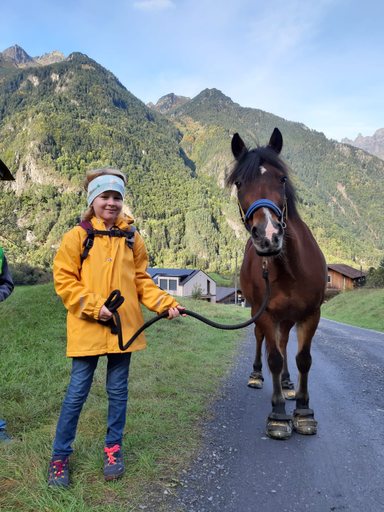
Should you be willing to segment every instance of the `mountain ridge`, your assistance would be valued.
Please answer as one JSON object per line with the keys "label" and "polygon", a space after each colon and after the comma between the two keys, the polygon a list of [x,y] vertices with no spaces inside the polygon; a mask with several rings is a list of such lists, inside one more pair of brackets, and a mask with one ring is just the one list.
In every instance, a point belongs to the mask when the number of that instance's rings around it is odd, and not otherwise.
{"label": "mountain ridge", "polygon": [[379,128],[381,129],[376,130],[372,136],[368,136],[364,137],[360,132],[354,141],[348,138],[343,138],[340,143],[348,144],[357,147],[361,149],[384,160],[384,128]]}
{"label": "mountain ridge", "polygon": [[51,64],[55,62],[60,62],[66,59],[66,56],[57,50],[48,53],[44,53],[42,56],[32,57],[21,47],[17,45],[13,45],[0,53],[0,67],[15,68],[37,67]]}
{"label": "mountain ridge", "polygon": [[[0,155],[17,179],[0,192],[0,230],[11,242],[4,241],[11,259],[21,262],[25,259],[48,268],[64,233],[76,224],[86,201],[81,182],[87,170],[106,166],[120,168],[128,177],[125,208],[130,208],[145,239],[151,266],[166,267],[194,267],[225,273],[235,271],[235,253],[241,254],[248,235],[241,224],[234,193],[224,188],[225,179],[233,164],[230,146],[233,133],[238,132],[249,147],[266,144],[274,128],[279,126],[284,138],[283,157],[294,171],[293,180],[300,197],[299,210],[326,254],[328,262],[343,262],[355,266],[369,266],[380,260],[384,237],[384,210],[381,203],[384,190],[384,162],[358,148],[328,140],[324,134],[258,109],[242,107],[217,89],[205,89],[191,100],[171,93],[162,97],[167,113],[161,114],[135,97],[110,71],[80,52],[75,52],[66,59],[46,66],[15,69],[11,78],[4,77],[0,84]],[[11,231],[12,223],[20,229]]]}

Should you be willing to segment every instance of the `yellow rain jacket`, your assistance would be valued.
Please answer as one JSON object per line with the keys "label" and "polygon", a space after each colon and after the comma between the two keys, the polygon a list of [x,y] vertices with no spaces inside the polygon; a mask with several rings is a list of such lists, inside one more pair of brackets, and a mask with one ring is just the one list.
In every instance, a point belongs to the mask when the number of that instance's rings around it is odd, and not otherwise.
{"label": "yellow rain jacket", "polygon": [[[106,235],[94,235],[94,243],[81,269],[81,256],[84,250],[83,243],[87,235],[86,231],[78,225],[65,235],[54,260],[54,281],[57,294],[61,297],[68,312],[67,321],[67,357],[73,357],[121,353],[118,344],[118,336],[111,334],[110,328],[97,322],[100,310],[112,291],[118,289],[126,300],[118,309],[122,325],[123,343],[125,344],[144,323],[140,306],[140,302],[150,310],[155,311],[159,314],[178,305],[176,300],[156,286],[146,271],[148,262],[145,246],[140,234],[136,231],[133,250],[126,245],[125,237],[119,238],[111,238]],[[133,219],[122,213],[115,224],[123,230],[130,230],[129,224],[133,224]],[[126,351],[136,351],[146,348],[145,336],[143,332]],[[94,229],[105,230],[104,222],[94,217],[90,220]]]}

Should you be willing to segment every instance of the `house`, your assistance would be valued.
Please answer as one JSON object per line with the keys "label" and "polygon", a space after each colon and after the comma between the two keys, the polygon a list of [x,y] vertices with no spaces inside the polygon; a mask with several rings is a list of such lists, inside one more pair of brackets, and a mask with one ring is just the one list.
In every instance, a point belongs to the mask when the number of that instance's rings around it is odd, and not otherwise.
{"label": "house", "polygon": [[216,282],[201,270],[197,269],[171,269],[149,268],[148,267],[147,272],[153,280],[161,289],[168,292],[172,295],[190,298],[195,290],[200,289],[202,293],[201,299],[212,303],[216,303]]}
{"label": "house", "polygon": [[[245,300],[242,295],[241,290],[229,287],[216,287],[216,303],[227,304],[235,305],[233,304],[241,305],[245,305]],[[237,301],[235,299],[237,293]]]}
{"label": "house", "polygon": [[367,273],[363,272],[362,273],[362,269],[358,270],[349,266],[345,264],[327,264],[328,272],[328,276],[327,289],[341,290],[350,289],[363,286],[365,285]]}

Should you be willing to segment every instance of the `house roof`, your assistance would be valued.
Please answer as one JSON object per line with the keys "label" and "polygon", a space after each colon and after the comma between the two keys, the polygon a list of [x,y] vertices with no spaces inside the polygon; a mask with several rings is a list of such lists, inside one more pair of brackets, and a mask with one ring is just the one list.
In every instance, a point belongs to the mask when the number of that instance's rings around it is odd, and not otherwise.
{"label": "house roof", "polygon": [[[171,277],[180,278],[180,285],[183,285],[191,279],[195,275],[199,272],[204,272],[198,269],[173,269],[151,268],[147,268],[147,272],[152,278],[157,285],[158,277]],[[209,276],[207,276],[210,280]]]}
{"label": "house roof", "polygon": [[[229,287],[216,287],[216,302],[219,302],[234,294],[235,292],[235,288]],[[237,288],[238,293],[241,293],[241,289]]]}
{"label": "house roof", "polygon": [[343,275],[352,279],[356,279],[358,278],[367,276],[367,273],[356,269],[345,264],[329,264],[327,265],[328,269],[329,269],[333,270]]}

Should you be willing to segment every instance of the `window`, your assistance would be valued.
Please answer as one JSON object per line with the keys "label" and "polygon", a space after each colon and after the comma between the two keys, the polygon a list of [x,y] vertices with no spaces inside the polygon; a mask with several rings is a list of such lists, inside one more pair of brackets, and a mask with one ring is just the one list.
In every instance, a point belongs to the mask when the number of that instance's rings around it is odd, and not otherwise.
{"label": "window", "polygon": [[172,291],[176,291],[177,289],[177,280],[173,279],[170,279],[169,282],[169,290]]}
{"label": "window", "polygon": [[210,292],[210,282],[211,281],[207,280],[207,293],[209,296]]}
{"label": "window", "polygon": [[160,288],[163,290],[167,290],[167,280],[165,279],[160,279]]}
{"label": "window", "polygon": [[328,275],[328,283],[331,283],[331,277],[332,276]]}

